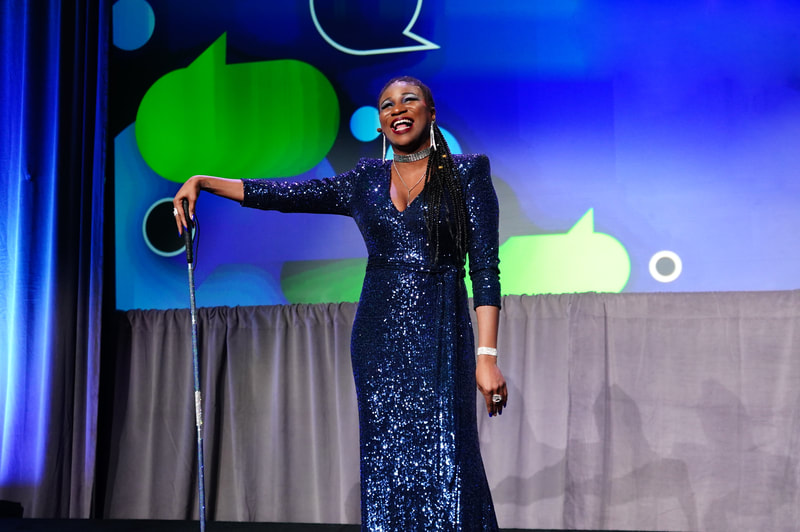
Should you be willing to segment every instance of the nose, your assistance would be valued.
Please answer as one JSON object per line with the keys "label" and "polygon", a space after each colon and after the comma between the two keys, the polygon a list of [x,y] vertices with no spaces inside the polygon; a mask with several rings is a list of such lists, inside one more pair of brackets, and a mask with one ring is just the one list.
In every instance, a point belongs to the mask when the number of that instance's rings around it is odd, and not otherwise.
{"label": "nose", "polygon": [[392,115],[395,116],[402,114],[406,112],[407,112],[407,107],[402,103],[401,103],[394,107],[392,111]]}

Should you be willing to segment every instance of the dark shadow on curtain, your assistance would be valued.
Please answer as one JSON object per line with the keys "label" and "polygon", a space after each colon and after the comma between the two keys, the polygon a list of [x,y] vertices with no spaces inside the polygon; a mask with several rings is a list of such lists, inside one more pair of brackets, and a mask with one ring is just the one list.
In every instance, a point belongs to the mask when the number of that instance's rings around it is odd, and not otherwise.
{"label": "dark shadow on curtain", "polygon": [[106,107],[106,71],[110,22],[110,0],[39,1],[5,0],[0,15],[1,114],[0,139],[0,257],[0,302],[0,427],[0,498],[22,502],[26,517],[90,517],[95,471],[96,420],[102,296]]}

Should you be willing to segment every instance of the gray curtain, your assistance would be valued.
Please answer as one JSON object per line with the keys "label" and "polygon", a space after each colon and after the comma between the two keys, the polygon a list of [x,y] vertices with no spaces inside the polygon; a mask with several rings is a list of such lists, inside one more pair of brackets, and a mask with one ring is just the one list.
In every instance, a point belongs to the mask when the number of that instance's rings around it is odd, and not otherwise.
{"label": "gray curtain", "polygon": [[[508,409],[499,418],[478,417],[483,455],[502,527],[716,531],[797,530],[800,514],[800,291],[778,292],[665,294],[595,294],[505,297],[500,332],[500,362],[510,386]],[[357,413],[349,359],[349,337],[355,304],[200,309],[204,393],[206,482],[209,518],[219,520],[357,523],[359,518]],[[196,444],[193,409],[189,311],[169,311],[132,311],[121,315],[104,513],[105,517],[179,519],[196,515]]]}

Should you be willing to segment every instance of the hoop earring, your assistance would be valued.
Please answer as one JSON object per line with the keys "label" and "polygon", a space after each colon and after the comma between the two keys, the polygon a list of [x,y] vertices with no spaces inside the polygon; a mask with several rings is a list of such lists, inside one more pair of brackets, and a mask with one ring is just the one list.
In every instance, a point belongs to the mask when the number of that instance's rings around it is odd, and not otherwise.
{"label": "hoop earring", "polygon": [[436,121],[432,121],[430,127],[430,146],[435,152],[437,149],[435,138],[434,127],[434,122]]}
{"label": "hoop earring", "polygon": [[383,142],[383,147],[382,156],[384,163],[386,160],[386,138],[385,134],[382,134]]}

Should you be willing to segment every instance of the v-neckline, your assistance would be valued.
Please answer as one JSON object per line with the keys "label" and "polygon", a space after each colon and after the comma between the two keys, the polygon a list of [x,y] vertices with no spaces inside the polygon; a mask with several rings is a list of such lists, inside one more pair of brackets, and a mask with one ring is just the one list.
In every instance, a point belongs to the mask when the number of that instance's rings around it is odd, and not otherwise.
{"label": "v-neckline", "polygon": [[422,190],[406,205],[404,209],[399,209],[393,200],[391,195],[392,179],[392,165],[393,161],[386,161],[389,163],[388,168],[388,181],[387,194],[389,202],[392,207],[397,214],[402,214],[406,212],[416,201],[422,194],[424,190],[424,184]]}
{"label": "v-neckline", "polygon": [[389,201],[392,207],[398,214],[402,214],[406,212],[416,201],[419,196],[419,194],[412,200],[408,203],[404,209],[399,209],[392,199],[391,196],[391,189],[388,193],[389,197]]}

